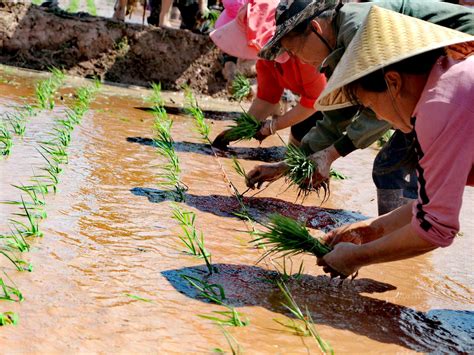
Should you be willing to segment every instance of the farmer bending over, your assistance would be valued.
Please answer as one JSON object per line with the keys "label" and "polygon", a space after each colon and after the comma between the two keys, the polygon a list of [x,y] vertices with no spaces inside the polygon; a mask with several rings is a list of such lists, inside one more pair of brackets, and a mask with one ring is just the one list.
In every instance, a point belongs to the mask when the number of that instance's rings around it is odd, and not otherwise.
{"label": "farmer bending over", "polygon": [[[281,0],[276,13],[276,33],[259,54],[263,58],[270,60],[286,52],[299,57],[304,62],[316,67],[329,78],[357,30],[363,22],[374,3],[352,3],[343,5],[337,0]],[[319,178],[328,179],[331,163],[341,156],[345,156],[354,150],[366,148],[378,139],[391,127],[390,123],[377,120],[373,112],[368,108],[361,110],[356,106],[340,108],[334,105],[335,109],[324,113],[324,118],[302,139],[302,148],[312,157],[318,167],[313,179],[313,184],[317,184]],[[404,204],[410,199],[416,198],[416,175],[413,168],[402,161],[411,140],[398,130],[378,154],[374,162],[373,179],[377,189],[377,196],[379,215],[388,212]],[[377,6],[391,10],[474,35],[474,12],[469,8],[445,3],[426,0],[387,0],[376,2]],[[258,187],[265,181],[272,181],[282,176],[286,169],[286,163],[280,163],[260,165],[248,173],[249,187]]]}
{"label": "farmer bending over", "polygon": [[[291,126],[290,143],[299,145],[302,138],[314,125],[321,116],[314,108],[314,103],[326,83],[325,77],[312,66],[302,62],[297,58],[284,54],[273,60],[258,60],[256,65],[258,89],[256,97],[253,101],[249,110],[249,114],[253,115],[257,120],[265,122],[255,137],[260,141],[280,130]],[[271,37],[275,30],[275,11],[278,0],[251,0],[241,8],[236,18],[211,33],[211,38],[222,51],[233,56],[246,59],[257,59],[257,53]],[[283,115],[279,116],[280,110],[279,101],[285,88],[301,96],[299,103]],[[230,142],[226,137],[226,130],[213,141],[213,146],[225,149]],[[265,120],[271,115],[271,119]]]}
{"label": "farmer bending over", "polygon": [[415,162],[418,179],[418,195],[416,200],[380,217],[356,223],[333,230],[325,236],[325,242],[335,248],[317,262],[334,276],[347,277],[366,265],[410,258],[427,252],[436,248],[450,246],[459,230],[459,215],[465,185],[474,186],[474,36],[469,35],[373,6],[366,20],[359,30],[337,66],[317,104],[322,111],[355,104],[372,109],[379,119],[383,119],[410,137],[407,158]]}

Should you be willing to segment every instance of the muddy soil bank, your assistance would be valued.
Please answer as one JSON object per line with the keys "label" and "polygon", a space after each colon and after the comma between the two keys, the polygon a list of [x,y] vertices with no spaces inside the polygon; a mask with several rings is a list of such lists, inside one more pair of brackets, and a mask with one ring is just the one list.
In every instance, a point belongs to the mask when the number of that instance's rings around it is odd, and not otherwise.
{"label": "muddy soil bank", "polygon": [[29,4],[14,4],[0,0],[0,63],[38,70],[45,70],[52,66],[64,69],[68,74],[86,77],[98,76],[107,81],[146,86],[151,82],[161,82],[164,89],[177,90],[186,83],[194,90],[204,94],[214,95],[222,95],[225,84],[220,72],[219,51],[207,36],[195,34],[188,31],[143,26],[138,24],[122,23],[106,18],[90,16],[84,13],[70,14],[61,10],[44,8]]}

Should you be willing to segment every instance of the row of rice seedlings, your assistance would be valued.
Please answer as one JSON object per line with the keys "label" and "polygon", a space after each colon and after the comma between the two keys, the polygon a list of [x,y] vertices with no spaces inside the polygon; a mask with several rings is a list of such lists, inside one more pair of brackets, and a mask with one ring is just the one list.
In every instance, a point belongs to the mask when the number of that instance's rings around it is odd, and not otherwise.
{"label": "row of rice seedlings", "polygon": [[169,117],[164,107],[164,103],[161,94],[161,85],[152,83],[152,94],[148,97],[148,101],[152,103],[152,111],[154,118],[154,141],[157,153],[165,158],[167,162],[159,166],[160,170],[158,176],[160,179],[158,185],[171,193],[176,202],[185,202],[187,187],[180,179],[180,175],[181,171],[179,163],[179,158],[174,148],[174,142],[171,135],[171,131],[173,122]]}
{"label": "row of rice seedlings", "polygon": [[[97,80],[94,87],[77,89],[77,100],[71,109],[66,112],[67,119],[57,120],[57,125],[50,134],[54,137],[49,141],[42,142],[38,150],[46,162],[46,166],[41,168],[43,175],[34,175],[31,181],[35,184],[29,185],[12,185],[22,192],[20,201],[3,201],[2,203],[18,205],[22,211],[14,213],[14,217],[9,219],[10,234],[1,236],[4,243],[0,248],[0,253],[12,262],[18,271],[32,271],[32,265],[16,257],[14,252],[25,252],[31,250],[27,238],[33,237],[43,237],[39,227],[39,220],[46,218],[44,194],[48,193],[51,189],[56,193],[56,186],[59,182],[58,175],[63,171],[60,165],[68,162],[66,149],[69,145],[71,133],[75,126],[80,123],[83,115],[88,109],[93,96],[99,86]],[[12,295],[15,295],[17,300],[23,300],[21,293],[16,287],[6,285],[4,281],[0,278],[0,286],[4,294],[0,299],[7,300],[13,300]],[[16,324],[18,319],[16,315],[10,312],[0,313],[0,325]],[[24,194],[29,197],[29,202],[25,201]],[[18,217],[24,218],[20,221]]]}
{"label": "row of rice seedlings", "polygon": [[334,351],[328,342],[322,339],[318,332],[316,330],[310,312],[306,306],[306,311],[304,314],[302,311],[294,299],[294,298],[285,284],[279,282],[278,285],[285,298],[285,302],[281,304],[297,319],[303,323],[302,325],[293,320],[289,323],[275,319],[273,320],[299,336],[311,336],[317,343],[321,351],[325,354],[334,354]]}
{"label": "row of rice seedlings", "polygon": [[288,167],[285,173],[286,180],[290,187],[293,186],[297,187],[298,193],[297,198],[302,197],[303,201],[312,191],[317,191],[318,197],[321,189],[324,191],[323,202],[329,197],[330,192],[329,185],[329,181],[322,181],[315,185],[313,183],[312,179],[317,167],[314,161],[309,158],[301,149],[289,143],[286,150],[285,161]]}
{"label": "row of rice seedlings", "polygon": [[187,86],[185,89],[186,103],[185,112],[190,115],[194,117],[197,131],[205,142],[210,144],[211,142],[209,137],[210,131],[210,126],[206,123],[204,114],[199,106],[197,101],[192,92]]}
{"label": "row of rice seedlings", "polygon": [[52,75],[47,79],[39,82],[36,86],[36,90],[35,92],[37,100],[37,104],[40,109],[48,109],[52,110],[55,106],[54,97],[55,92],[57,91],[64,81],[65,75],[62,71],[54,67],[49,69]]}
{"label": "row of rice seedlings", "polygon": [[232,81],[231,88],[231,92],[232,98],[240,102],[241,101],[245,98],[249,97],[251,93],[251,84],[249,79],[242,74],[241,73],[237,73],[234,80]]}

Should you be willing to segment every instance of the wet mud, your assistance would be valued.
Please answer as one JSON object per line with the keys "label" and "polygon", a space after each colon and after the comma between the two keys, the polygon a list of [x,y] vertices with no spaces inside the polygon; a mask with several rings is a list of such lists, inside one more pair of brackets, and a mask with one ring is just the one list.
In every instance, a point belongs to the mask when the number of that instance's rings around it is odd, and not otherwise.
{"label": "wet mud", "polygon": [[[0,5],[0,63],[38,70],[46,70],[50,67],[60,68],[73,75],[91,78],[95,76],[108,81],[131,85],[149,86],[151,82],[161,82],[164,89],[178,90],[185,84],[200,93],[219,96],[225,95],[225,81],[221,74],[220,53],[208,36],[196,34],[185,30],[165,29],[133,23],[113,21],[110,17],[95,17],[83,12],[72,14],[64,10],[69,6],[61,2],[62,8],[46,8],[26,3],[14,3],[2,1]],[[104,10],[97,15],[108,16],[113,4],[97,1]]]}
{"label": "wet mud", "polygon": [[[172,135],[176,141],[183,182],[189,187],[182,208],[196,213],[196,227],[202,231],[216,271],[209,276],[203,260],[188,255],[178,237],[181,232],[179,224],[171,218],[173,204],[158,186],[158,166],[164,163],[151,143],[153,118],[149,112],[134,108],[146,106],[143,90],[113,88],[105,86],[73,134],[68,164],[64,167],[57,193],[46,195],[48,217],[40,224],[45,237],[34,240],[32,250],[22,256],[33,265],[33,272],[18,272],[0,257],[0,265],[25,295],[23,303],[0,302],[0,312],[10,310],[20,314],[18,326],[0,327],[1,353],[69,353],[76,352],[109,353],[211,353],[213,348],[229,349],[222,331],[211,322],[197,316],[226,308],[207,302],[181,275],[199,277],[224,287],[227,304],[235,307],[251,323],[245,327],[226,327],[247,353],[318,353],[318,347],[312,338],[295,336],[273,320],[290,321],[293,317],[281,304],[283,297],[276,285],[277,271],[287,274],[289,289],[300,306],[309,310],[319,334],[339,353],[472,352],[474,327],[474,283],[472,254],[474,189],[466,188],[460,222],[463,233],[452,246],[409,260],[365,267],[354,281],[330,280],[316,264],[314,257],[304,255],[286,259],[265,259],[256,264],[263,252],[251,244],[250,225],[235,216],[240,206],[230,190],[228,179],[242,193],[246,184],[233,169],[230,155],[217,156],[200,140],[191,117],[175,114]],[[327,203],[312,194],[301,204],[295,202],[297,193],[278,180],[256,196],[245,193],[244,201],[254,219],[264,220],[267,214],[277,211],[305,222],[315,235],[341,224],[372,216],[376,213],[375,191],[371,179],[371,165],[377,150],[370,148],[337,160],[336,169],[347,175],[349,179],[331,182],[331,195]],[[55,118],[61,116],[77,83],[69,81],[61,90],[54,112],[42,112],[28,121],[24,139],[15,137],[11,156],[0,159],[0,200],[18,199],[18,193],[10,184],[26,183],[34,170],[41,166],[42,160],[35,148],[47,135]],[[0,67],[0,114],[32,99],[35,83],[44,76],[31,74],[24,76]],[[280,142],[270,137],[258,147],[270,153],[251,156],[243,153],[258,148],[256,142],[239,142],[231,146],[246,170],[281,153]],[[14,206],[0,204],[0,233],[6,232],[8,218],[16,211]],[[213,139],[230,121],[208,117]],[[218,105],[238,112],[231,104],[202,99],[203,109],[215,110]],[[302,262],[304,271],[297,275]],[[128,295],[142,297],[146,302]]]}

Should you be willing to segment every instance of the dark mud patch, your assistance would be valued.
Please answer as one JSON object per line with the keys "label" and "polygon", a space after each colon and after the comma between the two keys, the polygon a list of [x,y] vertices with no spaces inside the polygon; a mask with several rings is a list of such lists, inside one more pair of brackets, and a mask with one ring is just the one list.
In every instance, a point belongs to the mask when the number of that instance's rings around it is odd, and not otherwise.
{"label": "dark mud patch", "polygon": [[[352,281],[332,280],[326,276],[316,276],[304,274],[294,278],[290,278],[286,283],[297,304],[308,309],[316,324],[324,324],[337,329],[347,330],[380,342],[394,344],[419,352],[454,353],[468,353],[472,351],[473,340],[470,336],[474,319],[474,311],[441,310],[426,313],[364,295],[368,293],[376,294],[396,289],[392,285],[368,279],[356,279]],[[266,270],[257,266],[225,264],[213,264],[219,272],[208,275],[204,266],[165,271],[161,273],[175,289],[190,298],[203,300],[196,289],[187,282],[181,275],[185,275],[200,278],[211,284],[221,285],[225,291],[224,303],[235,307],[250,306],[261,307],[293,317],[281,304],[286,301],[275,283],[279,276],[276,272]],[[463,322],[455,321],[462,316]]]}
{"label": "dark mud patch", "polygon": [[[182,141],[174,141],[174,147],[177,152],[191,152],[206,155],[214,155],[214,153],[218,156],[227,158],[236,157],[237,159],[252,160],[266,162],[276,162],[284,160],[286,148],[281,146],[248,148],[242,147],[230,147],[226,150],[216,149],[218,148],[211,148],[210,144]],[[152,146],[156,147],[156,144],[152,138],[142,137],[127,137],[126,140],[131,143],[136,143],[148,146]]]}
{"label": "dark mud patch", "polygon": [[186,30],[166,29],[119,22],[107,18],[95,17],[84,14],[71,14],[59,9],[50,9],[28,4],[0,2],[0,63],[38,70],[46,70],[52,66],[63,69],[69,74],[85,77],[97,76],[108,81],[136,85],[147,86],[152,82],[161,82],[163,89],[178,90],[185,84],[190,86],[194,91],[211,95],[224,95],[225,83],[221,73],[220,53],[208,36],[196,34]]}
{"label": "dark mud patch", "polygon": [[[351,211],[302,206],[297,204],[274,198],[266,197],[244,197],[243,201],[251,218],[260,223],[266,222],[269,214],[278,213],[296,219],[307,225],[307,227],[320,230],[326,232],[341,225],[365,219],[366,217],[358,213]],[[207,195],[203,196],[186,193],[186,204],[201,211],[224,217],[228,217],[239,218],[235,215],[241,212],[241,207],[236,198],[232,196],[216,195]],[[169,192],[151,188],[136,187],[130,190],[134,195],[147,197],[150,202],[155,203],[160,203],[173,199]]]}

